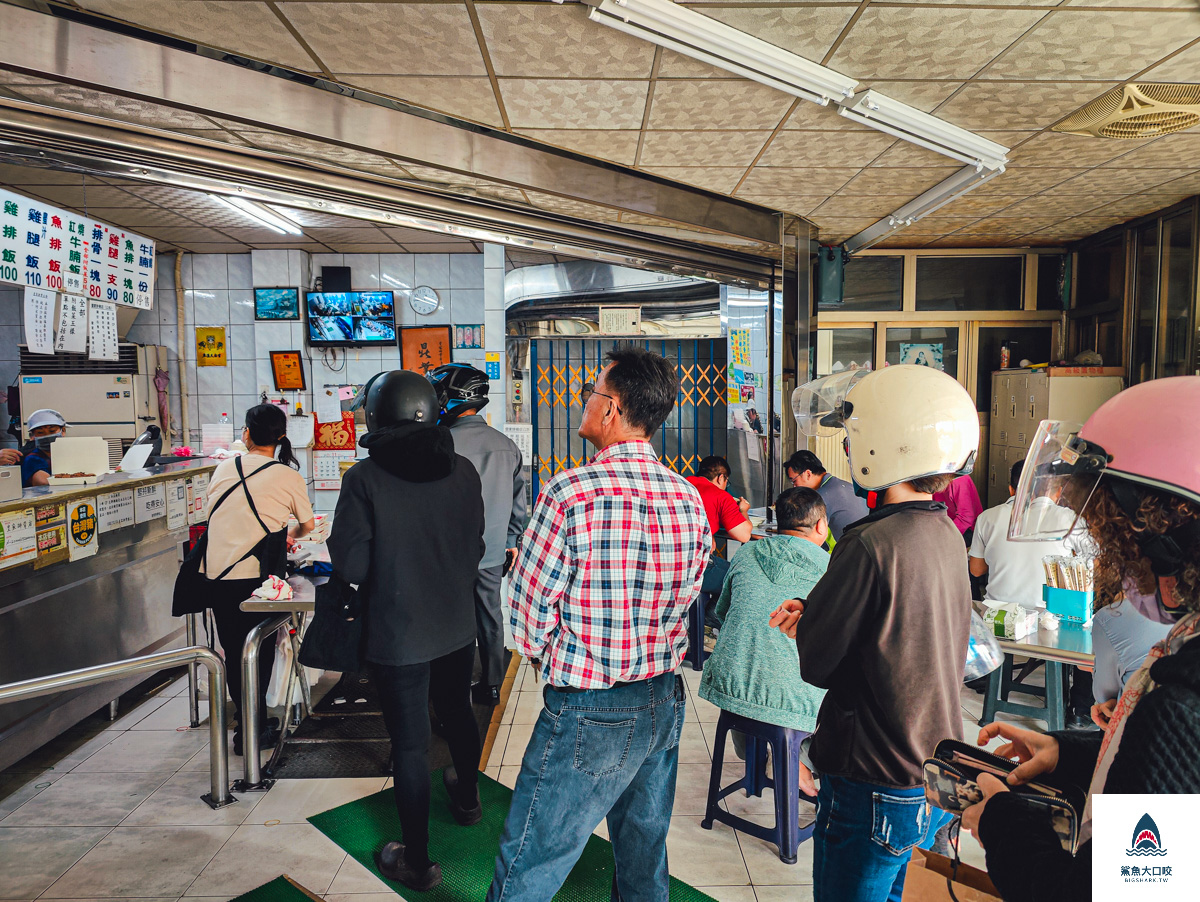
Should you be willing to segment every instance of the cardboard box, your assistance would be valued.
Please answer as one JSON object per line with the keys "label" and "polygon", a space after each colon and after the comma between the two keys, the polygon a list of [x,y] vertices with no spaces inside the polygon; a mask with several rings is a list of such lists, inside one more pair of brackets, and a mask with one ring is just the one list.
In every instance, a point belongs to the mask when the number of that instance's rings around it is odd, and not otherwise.
{"label": "cardboard box", "polygon": [[[947,881],[954,872],[951,859],[926,850],[914,849],[908,866],[905,885],[902,898],[903,902],[952,902]],[[953,883],[954,893],[959,902],[1000,902],[1000,894],[985,872],[960,862]]]}

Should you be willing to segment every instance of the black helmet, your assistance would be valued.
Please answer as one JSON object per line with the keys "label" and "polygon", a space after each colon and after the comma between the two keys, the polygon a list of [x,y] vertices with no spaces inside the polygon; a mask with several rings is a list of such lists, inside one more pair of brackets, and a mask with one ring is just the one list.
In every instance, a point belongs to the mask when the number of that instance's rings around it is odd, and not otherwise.
{"label": "black helmet", "polygon": [[438,408],[436,394],[430,383],[418,373],[406,370],[394,370],[374,376],[368,387],[365,408],[366,426],[369,433],[390,426],[406,422],[436,423]]}
{"label": "black helmet", "polygon": [[463,410],[480,409],[488,403],[489,380],[486,373],[468,364],[462,363],[450,363],[438,367],[428,373],[428,378],[437,392],[437,397],[442,422],[451,421],[459,416]]}

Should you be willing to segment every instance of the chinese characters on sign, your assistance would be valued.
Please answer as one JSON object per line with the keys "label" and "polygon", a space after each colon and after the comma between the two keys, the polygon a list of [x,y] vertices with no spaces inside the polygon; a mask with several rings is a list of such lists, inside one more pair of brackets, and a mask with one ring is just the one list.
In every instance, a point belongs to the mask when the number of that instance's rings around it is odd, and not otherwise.
{"label": "chinese characters on sign", "polygon": [[226,332],[225,327],[196,327],[197,366],[205,367],[212,366],[226,366],[227,361],[226,348]]}
{"label": "chinese characters on sign", "polygon": [[88,314],[89,360],[119,360],[116,306],[110,303],[90,300]]}
{"label": "chinese characters on sign", "polygon": [[55,292],[47,290],[27,287],[25,291],[24,306],[24,323],[26,344],[29,351],[33,353],[54,355],[53,317],[55,304]]}
{"label": "chinese characters on sign", "polygon": [[135,522],[139,524],[148,522],[153,519],[166,516],[167,510],[167,501],[165,488],[162,482],[149,485],[135,487]]}
{"label": "chinese characters on sign", "polygon": [[30,561],[37,557],[37,546],[34,508],[29,508],[0,515],[0,570]]}
{"label": "chinese characters on sign", "polygon": [[155,241],[119,228],[0,189],[0,281],[82,295],[86,297],[143,309],[151,309],[156,257]]}
{"label": "chinese characters on sign", "polygon": [[98,518],[94,500],[89,498],[69,503],[69,558],[73,561],[95,555],[98,550]]}
{"label": "chinese characters on sign", "polygon": [[404,327],[401,331],[401,364],[403,368],[427,374],[435,368],[451,361],[451,327],[447,325],[440,326]]}
{"label": "chinese characters on sign", "polygon": [[732,362],[734,366],[750,368],[751,363],[750,334],[749,330],[730,330],[729,339]]}
{"label": "chinese characters on sign", "polygon": [[60,299],[57,333],[55,343],[55,350],[78,353],[86,352],[87,342],[87,299],[81,296],[63,294]]}

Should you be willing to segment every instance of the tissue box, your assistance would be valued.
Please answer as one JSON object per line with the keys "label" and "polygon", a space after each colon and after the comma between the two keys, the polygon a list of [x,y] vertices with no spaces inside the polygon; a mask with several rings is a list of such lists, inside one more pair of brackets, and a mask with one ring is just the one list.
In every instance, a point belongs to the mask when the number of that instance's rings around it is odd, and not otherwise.
{"label": "tissue box", "polygon": [[1068,622],[1085,624],[1091,621],[1093,613],[1093,605],[1094,593],[1090,591],[1080,591],[1043,586],[1043,598],[1046,602],[1047,611],[1057,615]]}
{"label": "tissue box", "polygon": [[996,637],[1013,640],[1019,640],[1036,631],[1038,623],[1038,610],[1024,608],[1017,604],[1006,604],[998,607],[989,607],[984,614],[984,621],[992,630]]}

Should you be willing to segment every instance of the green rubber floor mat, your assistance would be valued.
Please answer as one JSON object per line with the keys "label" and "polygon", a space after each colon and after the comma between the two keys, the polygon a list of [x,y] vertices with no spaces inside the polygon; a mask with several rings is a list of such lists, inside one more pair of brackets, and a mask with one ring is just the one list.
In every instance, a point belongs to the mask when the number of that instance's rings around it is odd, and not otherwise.
{"label": "green rubber floor mat", "polygon": [[[391,788],[309,818],[311,823],[403,897],[413,902],[483,902],[492,880],[499,842],[512,797],[511,790],[480,773],[479,791],[484,810],[483,821],[469,828],[459,826],[449,814],[447,797],[439,771],[434,773],[430,820],[430,857],[442,865],[444,883],[428,893],[419,893],[380,875],[373,855],[389,841],[400,839],[400,829]],[[592,835],[583,854],[555,899],[559,902],[610,902],[614,859],[609,841]],[[709,896],[673,878],[670,882],[670,902],[714,902]]]}
{"label": "green rubber floor mat", "polygon": [[304,888],[290,878],[282,875],[236,898],[232,902],[319,902],[320,897]]}

